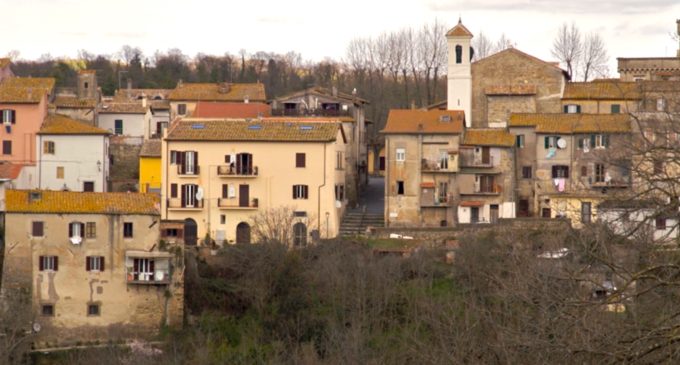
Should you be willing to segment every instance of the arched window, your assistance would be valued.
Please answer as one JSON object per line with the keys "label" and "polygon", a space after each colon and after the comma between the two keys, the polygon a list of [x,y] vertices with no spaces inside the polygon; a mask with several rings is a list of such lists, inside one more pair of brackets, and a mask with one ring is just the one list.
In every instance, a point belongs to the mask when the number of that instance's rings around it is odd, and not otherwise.
{"label": "arched window", "polygon": [[462,62],[462,55],[463,49],[461,45],[456,45],[455,49],[456,55],[456,64],[461,64]]}
{"label": "arched window", "polygon": [[301,247],[306,246],[307,242],[307,228],[305,224],[301,222],[297,223],[293,226],[294,238],[294,246],[299,247]]}
{"label": "arched window", "polygon": [[250,235],[251,235],[249,223],[242,222],[237,225],[236,230],[236,243],[239,244],[246,244],[251,243]]}

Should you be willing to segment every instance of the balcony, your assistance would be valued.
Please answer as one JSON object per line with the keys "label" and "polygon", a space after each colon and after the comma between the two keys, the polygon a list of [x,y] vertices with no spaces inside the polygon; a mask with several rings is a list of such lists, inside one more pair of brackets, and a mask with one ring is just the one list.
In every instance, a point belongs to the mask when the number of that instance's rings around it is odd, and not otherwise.
{"label": "balcony", "polygon": [[457,172],[457,166],[454,165],[455,160],[448,159],[434,160],[422,159],[421,164],[421,169],[423,172],[434,173],[450,173]]}
{"label": "balcony", "polygon": [[259,170],[257,166],[249,168],[243,168],[238,169],[233,165],[220,165],[217,169],[217,173],[219,177],[228,178],[254,178],[258,176]]}
{"label": "balcony", "polygon": [[251,199],[247,204],[241,204],[238,199],[233,199],[218,198],[218,208],[226,210],[254,210],[258,209],[259,204],[259,200],[256,198]]}
{"label": "balcony", "polygon": [[173,254],[167,252],[153,251],[127,251],[125,260],[126,270],[126,281],[128,284],[147,285],[167,285],[171,283],[171,274],[170,267]]}
{"label": "balcony", "polygon": [[421,208],[445,208],[454,206],[453,197],[450,193],[448,196],[439,196],[434,199],[430,198],[430,199],[424,198],[426,197],[421,196],[421,205],[420,203]]}
{"label": "balcony", "polygon": [[188,201],[186,202],[179,198],[169,198],[167,201],[167,205],[169,209],[176,210],[199,210],[203,209],[204,205],[204,200],[202,199],[199,200],[195,199],[192,201]]}
{"label": "balcony", "polygon": [[179,164],[177,166],[177,174],[181,177],[197,177],[200,173],[200,166],[197,165],[193,166],[193,170],[189,169],[187,169],[185,165]]}
{"label": "balcony", "polygon": [[279,108],[271,110],[272,116],[279,116],[302,117],[308,117],[312,116],[323,117],[351,117],[353,116],[350,110],[343,110],[321,109],[292,109]]}
{"label": "balcony", "polygon": [[460,167],[473,168],[494,168],[494,156],[488,156],[487,155],[485,159],[480,153],[475,154],[473,150],[466,151],[461,149],[459,159],[460,163]]}
{"label": "balcony", "polygon": [[502,192],[502,188],[498,185],[494,183],[492,184],[487,184],[481,185],[475,182],[473,189],[466,189],[463,187],[461,187],[460,195],[498,195]]}

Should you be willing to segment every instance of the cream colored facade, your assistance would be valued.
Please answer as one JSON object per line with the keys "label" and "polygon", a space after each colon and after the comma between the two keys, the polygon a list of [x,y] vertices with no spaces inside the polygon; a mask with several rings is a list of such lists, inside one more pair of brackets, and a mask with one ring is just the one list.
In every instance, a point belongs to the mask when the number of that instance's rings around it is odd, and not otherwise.
{"label": "cream colored facade", "polygon": [[[173,126],[162,143],[162,214],[164,220],[183,220],[196,225],[196,235],[199,245],[207,233],[220,244],[224,243],[257,242],[253,227],[253,216],[283,207],[290,207],[297,213],[296,220],[305,224],[307,232],[307,242],[311,241],[312,231],[319,230],[320,238],[332,238],[338,234],[340,222],[346,205],[346,197],[335,196],[338,189],[345,190],[345,138],[339,124],[321,123],[288,123],[259,121],[258,125],[264,130],[273,125],[289,128],[312,125],[335,130],[332,140],[322,141],[294,140],[290,141],[235,140],[227,138],[223,140],[173,140]],[[183,165],[171,156],[187,151],[196,151],[195,174],[180,173]],[[248,155],[250,167],[247,171],[237,172],[231,162]],[[293,198],[294,185],[306,185],[305,198]],[[224,129],[236,128],[233,121],[224,120],[216,122],[223,124]],[[297,167],[297,154],[304,154],[304,167]],[[177,123],[203,123],[198,119],[188,119]],[[185,225],[185,242],[192,243],[186,236],[191,229]],[[247,232],[247,236],[237,236],[238,232]],[[207,127],[207,135],[212,134]]]}
{"label": "cream colored facade", "polygon": [[[5,262],[3,272],[2,293],[5,299],[11,299],[14,291],[30,289],[32,322],[39,325],[40,331],[34,338],[36,348],[47,348],[88,342],[138,338],[152,338],[164,325],[181,326],[183,315],[183,257],[181,247],[171,251],[159,251],[159,214],[143,214],[67,213],[64,209],[49,213],[16,211],[17,199],[27,199],[27,191],[9,191],[5,224],[13,229],[6,230],[6,241],[13,244],[5,246]],[[81,223],[88,227],[79,240],[70,238],[74,233],[70,227],[71,223]],[[100,257],[103,267],[97,269],[88,265],[88,257]],[[147,270],[140,269],[134,259],[152,261],[156,263]],[[95,200],[109,193],[42,192],[42,194],[94,194]],[[124,226],[127,222],[132,224],[132,237],[124,237]],[[33,225],[39,222],[43,225],[42,232],[36,232]],[[44,306],[52,306],[52,314],[46,316]],[[56,266],[53,258],[50,264],[46,264],[45,257],[56,257]],[[98,306],[98,315],[91,312],[91,305]],[[150,272],[146,278],[133,270]],[[90,234],[90,227],[94,227],[94,233]]]}

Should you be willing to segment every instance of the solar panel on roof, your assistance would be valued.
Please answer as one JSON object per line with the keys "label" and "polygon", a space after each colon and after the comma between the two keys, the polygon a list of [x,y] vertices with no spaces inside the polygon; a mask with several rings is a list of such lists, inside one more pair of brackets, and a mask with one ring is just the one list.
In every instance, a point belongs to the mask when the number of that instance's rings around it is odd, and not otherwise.
{"label": "solar panel on roof", "polygon": [[198,123],[194,123],[196,124],[192,124],[191,128],[194,129],[204,129],[204,124]]}
{"label": "solar panel on roof", "polygon": [[302,126],[301,125],[300,130],[311,130],[314,128],[311,126]]}
{"label": "solar panel on roof", "polygon": [[262,128],[261,125],[251,125],[247,127],[249,128],[247,129],[254,130],[260,130]]}

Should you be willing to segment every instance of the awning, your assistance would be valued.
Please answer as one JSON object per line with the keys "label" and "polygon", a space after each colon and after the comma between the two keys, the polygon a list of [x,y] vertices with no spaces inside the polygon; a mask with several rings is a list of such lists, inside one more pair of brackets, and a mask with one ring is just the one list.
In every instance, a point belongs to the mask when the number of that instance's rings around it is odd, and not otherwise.
{"label": "awning", "polygon": [[132,250],[130,251],[126,251],[126,257],[139,258],[173,258],[174,256],[173,254],[168,252],[152,251],[153,252],[145,251]]}
{"label": "awning", "polygon": [[435,187],[435,183],[433,182],[423,182],[419,185],[423,188],[433,188]]}
{"label": "awning", "polygon": [[484,202],[482,201],[462,201],[459,205],[459,206],[464,207],[480,207],[484,205]]}

